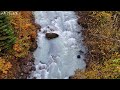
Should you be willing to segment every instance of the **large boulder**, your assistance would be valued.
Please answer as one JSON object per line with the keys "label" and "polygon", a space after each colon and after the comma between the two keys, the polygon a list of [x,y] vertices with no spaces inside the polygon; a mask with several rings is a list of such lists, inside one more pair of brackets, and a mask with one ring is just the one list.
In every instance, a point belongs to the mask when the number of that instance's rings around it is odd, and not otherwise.
{"label": "large boulder", "polygon": [[46,38],[49,40],[55,38],[57,38],[59,35],[55,33],[46,33]]}

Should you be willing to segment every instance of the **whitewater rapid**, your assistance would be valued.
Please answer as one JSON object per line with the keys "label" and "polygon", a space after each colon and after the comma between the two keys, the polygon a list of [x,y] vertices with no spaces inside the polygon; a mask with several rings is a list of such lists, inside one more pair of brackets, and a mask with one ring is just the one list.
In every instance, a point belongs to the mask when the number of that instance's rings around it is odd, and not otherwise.
{"label": "whitewater rapid", "polygon": [[[39,24],[41,26],[41,30],[38,32],[37,43],[38,46],[34,53],[35,62],[35,66],[36,70],[31,72],[30,78],[45,79],[68,79],[70,75],[71,76],[75,74],[75,70],[80,69],[84,70],[86,66],[86,63],[84,62],[86,50],[84,46],[82,41],[83,39],[82,35],[81,30],[82,29],[80,25],[78,25],[77,20],[78,19],[74,12],[72,11],[36,11],[34,12],[33,12],[35,19],[35,23]],[[45,34],[47,32],[57,33],[60,36],[56,38],[50,40],[46,39]],[[80,55],[80,58],[77,58],[77,55]],[[82,53],[78,52],[80,51],[84,52]]]}

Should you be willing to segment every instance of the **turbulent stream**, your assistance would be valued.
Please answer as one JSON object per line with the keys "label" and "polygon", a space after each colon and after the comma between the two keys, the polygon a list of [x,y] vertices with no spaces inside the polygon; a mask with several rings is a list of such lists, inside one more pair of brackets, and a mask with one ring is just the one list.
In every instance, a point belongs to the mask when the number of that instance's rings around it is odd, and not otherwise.
{"label": "turbulent stream", "polygon": [[[84,70],[86,66],[86,64],[84,61],[86,51],[84,46],[82,42],[83,38],[81,33],[81,29],[82,29],[80,25],[78,25],[77,20],[78,19],[74,11],[35,11],[33,12],[35,19],[35,23],[39,24],[41,26],[41,30],[38,32],[37,43],[38,46],[34,53],[35,63],[34,61],[36,70],[31,72],[30,78],[45,79],[67,79],[71,76],[75,74],[75,70],[77,69],[81,69]],[[52,39],[48,40],[45,36],[46,31],[48,33],[56,33],[60,36],[59,37]],[[77,56],[80,55],[79,57]],[[82,54],[81,52],[82,50]]]}

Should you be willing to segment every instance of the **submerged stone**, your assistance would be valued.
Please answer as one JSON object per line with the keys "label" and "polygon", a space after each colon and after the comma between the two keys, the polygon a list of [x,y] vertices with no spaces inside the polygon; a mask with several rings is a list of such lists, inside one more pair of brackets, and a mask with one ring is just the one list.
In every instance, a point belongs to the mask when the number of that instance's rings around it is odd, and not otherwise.
{"label": "submerged stone", "polygon": [[85,53],[81,50],[78,52],[81,54]]}
{"label": "submerged stone", "polygon": [[81,56],[79,55],[77,55],[77,58],[81,58]]}

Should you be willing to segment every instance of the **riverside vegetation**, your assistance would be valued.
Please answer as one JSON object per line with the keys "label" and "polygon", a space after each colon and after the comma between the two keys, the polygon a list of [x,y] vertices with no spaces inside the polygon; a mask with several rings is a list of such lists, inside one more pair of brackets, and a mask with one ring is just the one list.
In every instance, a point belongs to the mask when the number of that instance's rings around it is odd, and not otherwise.
{"label": "riverside vegetation", "polygon": [[79,70],[77,70],[76,73],[73,78],[76,79],[84,78],[87,79],[119,79],[120,77],[120,12],[118,11],[83,11],[81,12],[77,12],[77,14],[81,17],[78,21],[79,24],[83,25],[84,29],[85,29],[83,32],[84,38],[84,42],[88,49],[88,52],[86,56],[87,67],[84,73]]}
{"label": "riverside vegetation", "polygon": [[[34,19],[31,11],[18,11],[17,14],[14,15],[14,14],[9,15],[9,14],[0,14],[0,79],[12,79],[19,78],[20,76],[21,71],[23,67],[22,68],[22,63],[27,62],[29,62],[31,59],[30,55],[32,50],[33,51],[36,47],[35,41],[37,34],[37,29],[38,29],[37,25],[34,24]],[[20,61],[22,59],[25,61]],[[2,13],[2,11],[0,12]]]}

